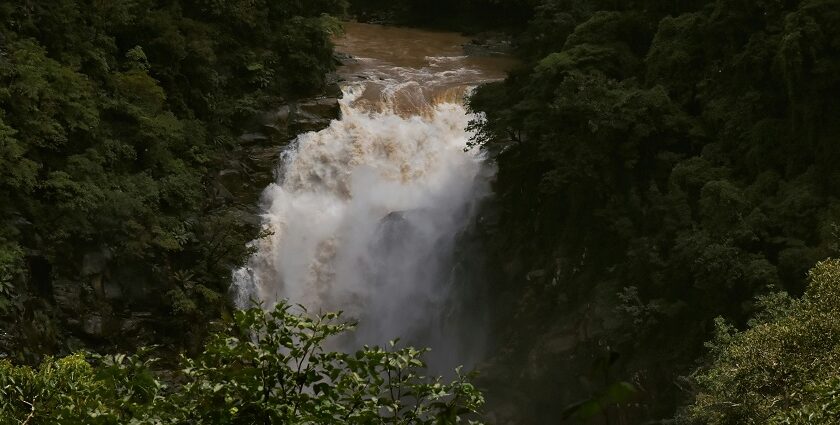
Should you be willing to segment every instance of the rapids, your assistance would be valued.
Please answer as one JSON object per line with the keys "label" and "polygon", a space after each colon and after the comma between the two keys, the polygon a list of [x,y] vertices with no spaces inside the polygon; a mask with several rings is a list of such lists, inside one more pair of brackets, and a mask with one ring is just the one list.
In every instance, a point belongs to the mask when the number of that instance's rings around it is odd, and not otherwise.
{"label": "rapids", "polygon": [[503,58],[476,58],[464,56],[461,45],[468,40],[455,34],[347,23],[345,36],[335,41],[339,50],[353,57],[339,71],[342,81],[341,117],[324,130],[302,134],[280,153],[277,181],[264,190],[263,227],[268,236],[252,242],[256,252],[245,267],[233,272],[237,306],[246,307],[256,300],[268,308],[282,298],[313,311],[343,310],[345,317],[360,321],[354,336],[340,342],[341,348],[353,349],[363,344],[382,344],[397,337],[410,344],[434,347],[433,367],[447,368],[471,363],[480,352],[484,332],[464,326],[481,322],[463,307],[474,300],[464,299],[453,276],[454,256],[458,236],[473,220],[477,204],[489,194],[494,170],[478,152],[466,151],[469,120],[476,119],[464,107],[464,96],[477,84],[502,78],[511,61]]}

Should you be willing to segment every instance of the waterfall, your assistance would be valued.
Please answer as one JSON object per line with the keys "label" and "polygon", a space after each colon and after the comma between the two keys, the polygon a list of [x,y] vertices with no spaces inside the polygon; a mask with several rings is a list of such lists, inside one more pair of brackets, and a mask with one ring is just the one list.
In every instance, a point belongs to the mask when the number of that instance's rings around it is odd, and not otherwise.
{"label": "waterfall", "polygon": [[304,306],[310,311],[343,311],[346,318],[358,320],[360,326],[342,348],[354,349],[364,344],[381,345],[397,337],[410,344],[433,347],[434,358],[445,368],[469,362],[481,340],[481,330],[464,331],[461,305],[472,300],[459,298],[458,283],[453,277],[453,254],[459,234],[473,220],[477,204],[490,193],[490,181],[495,171],[478,152],[464,150],[471,135],[466,129],[471,117],[462,102],[469,87],[482,80],[481,71],[464,65],[462,56],[445,57],[422,57],[424,66],[407,67],[371,58],[358,58],[362,65],[353,70],[355,78],[345,83],[340,103],[342,115],[324,130],[302,134],[280,154],[279,178],[264,191],[263,229],[269,235],[253,242],[256,252],[245,267],[233,272],[237,306],[246,307],[255,299],[268,309],[281,298]]}

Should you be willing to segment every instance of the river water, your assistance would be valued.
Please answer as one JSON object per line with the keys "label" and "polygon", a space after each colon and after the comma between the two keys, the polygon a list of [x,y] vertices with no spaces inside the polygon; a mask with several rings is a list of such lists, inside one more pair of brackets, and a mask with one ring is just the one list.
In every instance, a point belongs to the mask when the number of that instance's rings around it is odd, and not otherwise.
{"label": "river water", "polygon": [[466,57],[461,46],[469,40],[457,34],[349,23],[344,36],[336,40],[337,50],[353,57],[339,71],[342,80],[341,118],[322,131],[303,134],[279,154],[279,178],[264,191],[263,227],[271,235],[253,242],[256,251],[246,267],[233,273],[240,308],[257,299],[268,309],[281,298],[304,305],[310,312],[344,310],[345,317],[360,321],[355,334],[340,342],[341,348],[354,349],[364,344],[381,345],[399,336],[408,344],[433,347],[431,365],[440,370],[475,361],[481,354],[484,334],[475,307],[464,308],[478,301],[465,296],[453,271],[458,237],[474,218],[480,201],[489,195],[494,170],[477,151],[464,151],[471,135],[465,128],[475,118],[464,108],[464,96],[477,84],[502,78],[512,62],[506,58]]}

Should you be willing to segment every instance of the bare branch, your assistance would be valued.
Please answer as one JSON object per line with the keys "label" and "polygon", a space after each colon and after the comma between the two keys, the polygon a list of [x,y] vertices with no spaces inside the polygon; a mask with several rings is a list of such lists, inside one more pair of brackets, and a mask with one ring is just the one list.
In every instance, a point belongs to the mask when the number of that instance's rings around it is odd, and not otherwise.
{"label": "bare branch", "polygon": [[37,396],[35,396],[32,401],[31,403],[24,400],[22,400],[24,403],[30,406],[30,412],[26,419],[22,422],[22,425],[27,425],[34,416],[35,412],[35,406],[34,404],[37,399]]}

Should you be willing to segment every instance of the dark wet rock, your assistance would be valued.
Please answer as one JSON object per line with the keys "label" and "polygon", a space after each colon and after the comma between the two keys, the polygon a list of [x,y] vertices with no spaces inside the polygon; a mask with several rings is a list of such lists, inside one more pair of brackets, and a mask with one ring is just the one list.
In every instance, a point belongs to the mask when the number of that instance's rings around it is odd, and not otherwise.
{"label": "dark wet rock", "polygon": [[123,291],[122,287],[118,282],[108,279],[103,279],[103,290],[104,298],[108,301],[117,301],[123,299]]}
{"label": "dark wet rock", "polygon": [[135,312],[128,317],[122,320],[120,328],[121,331],[127,333],[134,333],[139,331],[148,326],[153,320],[153,316],[151,312]]}
{"label": "dark wet rock", "polygon": [[86,253],[83,258],[82,273],[84,275],[89,275],[100,274],[104,272],[112,256],[109,250],[104,248],[99,251]]}
{"label": "dark wet rock", "polygon": [[213,183],[212,192],[212,196],[217,200],[223,200],[231,202],[235,202],[237,200],[237,196],[223,184],[217,181]]}
{"label": "dark wet rock", "polygon": [[539,269],[537,270],[533,270],[529,272],[526,276],[526,281],[531,281],[544,278],[546,274],[545,270]]}
{"label": "dark wet rock", "polygon": [[[168,338],[170,323],[166,322],[165,307],[159,305],[160,293],[141,276],[124,275],[112,263],[112,253],[106,248],[90,250],[84,254],[78,281],[53,281],[45,279],[51,287],[51,298],[69,332],[66,336],[67,347],[94,347],[105,350],[115,349],[130,350],[139,346],[161,343],[161,338]],[[254,117],[243,129],[234,148],[226,153],[225,168],[216,172],[211,187],[215,201],[241,205],[242,219],[256,228],[261,224],[259,200],[261,192],[274,180],[281,152],[301,131],[320,131],[340,116],[339,100],[341,94],[338,84],[332,83],[321,96],[282,104],[275,109]],[[4,346],[4,335],[0,335],[0,347]]]}
{"label": "dark wet rock", "polygon": [[248,166],[248,176],[249,182],[257,187],[260,193],[265,187],[275,179],[275,170],[278,164],[279,158],[282,148],[277,146],[266,146],[250,150],[246,159]]}
{"label": "dark wet rock", "polygon": [[291,106],[287,104],[281,106],[270,114],[270,121],[264,124],[277,128],[281,128],[285,129],[289,123],[291,112]]}
{"label": "dark wet rock", "polygon": [[69,336],[65,342],[66,348],[68,352],[76,352],[83,351],[91,349],[85,342],[78,338],[74,336]]}
{"label": "dark wet rock", "polygon": [[70,314],[76,313],[77,315],[82,309],[82,287],[78,282],[64,281],[57,281],[53,283],[53,294],[54,300],[59,309]]}
{"label": "dark wet rock", "polygon": [[254,145],[264,145],[282,146],[302,131],[317,131],[327,126],[331,120],[340,118],[340,111],[339,100],[342,95],[337,75],[333,75],[331,82],[325,88],[321,96],[285,103],[273,110],[260,115],[239,138],[240,145],[247,147]]}
{"label": "dark wet rock", "polygon": [[[339,85],[333,81],[328,84],[321,96],[289,102],[280,105],[275,109],[259,115],[252,120],[238,140],[238,149],[231,151],[225,169],[218,172],[212,186],[214,197],[219,200],[246,205],[256,204],[260,194],[268,184],[277,179],[275,174],[280,154],[287,144],[301,133],[321,130],[329,125],[331,121],[340,118],[340,109],[339,100],[342,94]],[[338,79],[337,75],[333,75],[332,79]]]}
{"label": "dark wet rock", "polygon": [[396,11],[386,8],[385,10],[367,11],[363,11],[359,13],[354,17],[357,22],[379,25],[385,25],[396,26],[400,24],[401,22]]}
{"label": "dark wet rock", "polygon": [[101,315],[97,313],[93,313],[87,315],[82,318],[81,323],[82,330],[84,334],[90,337],[101,338],[105,335],[104,334],[103,319]]}
{"label": "dark wet rock", "polygon": [[258,141],[263,144],[272,144],[279,140],[286,140],[290,138],[290,134],[288,132],[289,122],[292,110],[290,104],[284,104],[273,111],[265,113],[260,117],[259,123],[254,133],[249,133],[249,135],[259,135],[263,137],[257,140],[253,136],[249,136],[250,140]]}
{"label": "dark wet rock", "polygon": [[293,106],[289,121],[289,128],[291,132],[297,134],[312,131],[318,131],[328,126],[331,121],[340,118],[340,107],[338,98],[334,97],[323,97],[309,100],[297,103]]}
{"label": "dark wet rock", "polygon": [[223,170],[218,173],[217,179],[213,187],[215,197],[230,200],[235,200],[236,197],[230,188],[242,188],[246,183],[243,177],[243,172],[242,165],[237,161],[236,166],[239,168],[231,168]]}
{"label": "dark wet rock", "polygon": [[[324,93],[324,97],[335,99],[335,103],[338,104],[339,99],[343,98],[343,93],[341,89],[340,82],[344,80],[336,74],[332,74],[329,78],[330,83],[327,86]],[[340,109],[336,112],[333,113],[336,114],[336,119],[340,113]]]}
{"label": "dark wet rock", "polygon": [[347,53],[341,52],[336,51],[333,55],[333,57],[337,64],[342,65],[349,65],[359,63],[358,59]]}
{"label": "dark wet rock", "polygon": [[510,38],[502,34],[486,33],[477,36],[468,43],[463,45],[464,53],[469,56],[507,56],[511,54],[513,45]]}
{"label": "dark wet rock", "polygon": [[299,112],[303,114],[308,114],[326,120],[332,120],[340,118],[340,108],[338,99],[333,97],[324,97],[300,103],[299,106]]}
{"label": "dark wet rock", "polygon": [[252,144],[266,142],[270,138],[266,134],[259,132],[253,133],[247,133],[240,136],[239,139],[240,144],[247,145]]}
{"label": "dark wet rock", "polygon": [[262,223],[262,215],[263,211],[255,204],[255,205],[247,209],[241,211],[242,215],[241,216],[242,220],[246,223],[256,227],[260,226]]}
{"label": "dark wet rock", "polygon": [[340,111],[339,100],[341,96],[341,90],[337,83],[328,85],[323,96],[287,103],[268,113],[263,114],[252,132],[244,133],[239,139],[241,144],[246,147],[253,145],[270,145],[274,146],[283,145],[300,133],[320,130],[329,125],[331,121],[340,117]]}

